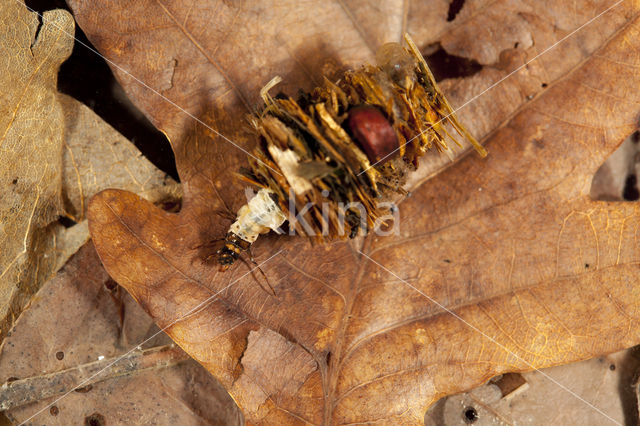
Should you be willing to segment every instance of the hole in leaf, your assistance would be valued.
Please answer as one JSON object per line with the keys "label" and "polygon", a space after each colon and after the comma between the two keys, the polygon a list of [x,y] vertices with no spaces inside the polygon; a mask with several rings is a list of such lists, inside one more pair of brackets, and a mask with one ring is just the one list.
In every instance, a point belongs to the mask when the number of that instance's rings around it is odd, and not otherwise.
{"label": "hole in leaf", "polygon": [[452,55],[447,52],[438,44],[429,49],[432,53],[426,54],[425,57],[434,75],[436,81],[440,81],[449,78],[459,78],[472,76],[480,71],[483,67],[477,61],[458,56]]}
{"label": "hole in leaf", "polygon": [[541,87],[544,88],[548,87],[548,84],[547,83],[543,83],[542,82]]}
{"label": "hole in leaf", "polygon": [[466,423],[473,423],[477,421],[479,417],[477,412],[475,408],[473,407],[468,407],[464,409],[463,417]]}
{"label": "hole in leaf", "polygon": [[84,421],[85,426],[104,426],[105,424],[105,420],[104,416],[98,413],[95,413],[91,415],[86,417],[85,418],[85,423]]}
{"label": "hole in leaf", "polygon": [[453,21],[464,5],[465,1],[466,0],[452,0],[449,6],[448,14],[447,17],[447,21],[449,22]]}
{"label": "hole in leaf", "polygon": [[[76,99],[89,107],[104,120],[129,140],[158,168],[178,181],[178,177],[174,155],[168,140],[162,132],[155,128],[142,112],[138,110],[128,98],[123,89],[117,81],[107,63],[97,52],[80,27],[76,25],[75,34],[76,38],[71,56],[61,65],[58,75],[58,90]],[[64,0],[25,0],[26,6],[32,11],[40,13],[50,10],[61,9],[71,12]],[[93,78],[86,78],[89,74]]]}
{"label": "hole in leaf", "polygon": [[105,282],[104,286],[108,291],[112,291],[117,288],[117,282],[110,278]]}

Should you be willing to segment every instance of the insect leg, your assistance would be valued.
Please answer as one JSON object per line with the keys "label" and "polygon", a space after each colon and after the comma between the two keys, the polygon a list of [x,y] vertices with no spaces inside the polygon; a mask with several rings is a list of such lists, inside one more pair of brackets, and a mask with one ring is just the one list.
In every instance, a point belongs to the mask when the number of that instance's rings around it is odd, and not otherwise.
{"label": "insect leg", "polygon": [[[274,289],[269,282],[268,278],[264,272],[255,260],[251,251],[251,246],[247,250],[249,254],[249,260],[255,267],[252,269],[245,258],[241,256],[240,259],[252,270],[252,274],[256,280],[262,288],[264,290],[269,293],[275,297],[277,297]],[[265,287],[262,282],[255,277],[254,272],[256,268],[265,279],[266,285],[268,288]]]}

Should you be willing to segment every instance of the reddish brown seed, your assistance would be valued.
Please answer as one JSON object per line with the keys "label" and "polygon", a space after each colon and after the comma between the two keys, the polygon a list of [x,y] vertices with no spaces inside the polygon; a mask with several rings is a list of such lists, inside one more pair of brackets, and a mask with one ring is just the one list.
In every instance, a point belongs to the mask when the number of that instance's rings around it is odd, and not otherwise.
{"label": "reddish brown seed", "polygon": [[365,153],[372,164],[376,163],[381,164],[392,158],[394,152],[399,146],[396,134],[388,120],[384,115],[376,106],[364,105],[350,109],[348,114],[347,125],[352,136]]}

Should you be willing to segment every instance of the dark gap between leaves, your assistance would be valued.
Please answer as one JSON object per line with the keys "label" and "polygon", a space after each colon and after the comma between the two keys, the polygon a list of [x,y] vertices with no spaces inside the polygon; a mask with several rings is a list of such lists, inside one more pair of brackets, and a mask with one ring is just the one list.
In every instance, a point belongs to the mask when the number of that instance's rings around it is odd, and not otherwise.
{"label": "dark gap between leaves", "polygon": [[[105,121],[133,143],[151,163],[175,179],[179,180],[175,162],[175,158],[168,140],[163,133],[156,129],[144,115],[128,98],[104,59],[90,49],[95,49],[81,29],[76,25],[74,46],[71,56],[61,65],[58,76],[58,90],[72,97],[86,105]],[[71,12],[64,0],[25,0],[28,8],[41,14],[45,11],[56,9],[63,9]]]}
{"label": "dark gap between leaves", "polygon": [[637,201],[640,197],[640,193],[637,186],[637,178],[636,174],[629,174],[626,179],[623,191],[623,198],[628,201]]}
{"label": "dark gap between leaves", "polygon": [[447,21],[449,22],[453,21],[464,5],[465,1],[466,0],[452,0],[449,6],[448,14],[447,17]]}
{"label": "dark gap between leaves", "polygon": [[438,82],[445,79],[452,78],[459,78],[472,76],[482,70],[483,66],[474,60],[450,54],[444,50],[440,44],[437,44],[428,50],[433,52],[425,55],[426,60],[434,75],[435,80]]}
{"label": "dark gap between leaves", "polygon": [[33,49],[33,47],[36,43],[39,37],[43,22],[41,13],[38,13],[38,25],[37,25],[33,40],[33,41],[30,46],[30,49]]}
{"label": "dark gap between leaves", "polygon": [[62,225],[66,228],[68,229],[77,224],[74,220],[66,216],[59,216],[57,222]]}
{"label": "dark gap between leaves", "polygon": [[[640,200],[640,190],[638,187],[638,175],[633,171],[640,159],[640,153],[638,153],[636,145],[640,139],[640,131],[636,130],[606,159],[593,176],[591,185],[590,196],[593,200],[600,201],[636,201]],[[620,176],[622,173],[625,177],[621,183],[615,176]],[[620,156],[624,153],[624,158]],[[625,158],[631,156],[631,158]]]}

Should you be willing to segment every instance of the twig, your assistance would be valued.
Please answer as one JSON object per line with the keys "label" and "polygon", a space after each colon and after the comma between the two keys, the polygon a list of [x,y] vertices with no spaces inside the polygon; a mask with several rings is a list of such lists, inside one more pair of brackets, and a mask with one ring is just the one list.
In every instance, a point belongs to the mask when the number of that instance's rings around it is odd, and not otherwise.
{"label": "twig", "polygon": [[[74,389],[78,383],[82,383],[82,389],[94,383],[122,376],[131,375],[150,370],[170,367],[188,359],[188,355],[177,346],[172,344],[143,350],[137,350],[120,359],[116,357],[88,363],[57,372],[7,382],[0,386],[0,410],[5,410],[66,393]],[[97,375],[102,369],[106,370]],[[86,380],[94,375],[90,380]]]}

